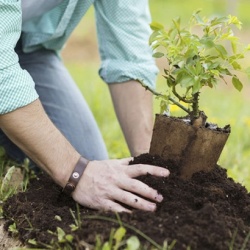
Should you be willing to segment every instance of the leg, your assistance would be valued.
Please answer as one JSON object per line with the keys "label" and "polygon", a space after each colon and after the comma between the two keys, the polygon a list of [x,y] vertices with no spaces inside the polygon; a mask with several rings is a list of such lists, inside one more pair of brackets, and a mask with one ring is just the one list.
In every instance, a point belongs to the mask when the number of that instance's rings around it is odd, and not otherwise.
{"label": "leg", "polygon": [[[25,54],[18,50],[21,67],[29,72],[35,81],[37,91],[46,112],[50,118],[57,127],[78,151],[82,155],[91,160],[95,159],[96,160],[107,159],[108,157],[107,151],[100,132],[92,114],[81,93],[67,71],[60,59],[56,56],[54,52],[46,50],[37,51],[29,54]],[[0,136],[0,145],[3,145],[9,156],[18,161],[22,161],[25,156],[1,131]]]}

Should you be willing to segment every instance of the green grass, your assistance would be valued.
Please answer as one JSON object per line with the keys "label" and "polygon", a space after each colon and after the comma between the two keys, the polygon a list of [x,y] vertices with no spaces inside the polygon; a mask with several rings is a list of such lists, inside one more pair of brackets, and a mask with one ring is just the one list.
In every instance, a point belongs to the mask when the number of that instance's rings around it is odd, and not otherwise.
{"label": "green grass", "polygon": [[[238,16],[245,26],[245,27],[250,25],[249,13],[248,12],[250,5],[249,0],[236,0],[232,1],[228,0],[191,0],[187,1],[179,0],[156,0],[158,1],[153,0],[149,0],[152,17],[153,21],[163,22],[167,25],[174,17],[180,16],[184,22],[189,20],[190,16],[195,10],[200,9],[202,10],[202,16],[206,16],[225,15],[230,14]],[[233,2],[233,4],[229,5],[229,2]]]}
{"label": "green grass", "polygon": [[[178,16],[182,19],[184,23],[189,20],[190,16],[195,10],[200,9],[202,10],[202,16],[215,16],[231,14],[232,15],[237,15],[239,19],[243,22],[243,27],[245,28],[250,26],[249,12],[250,4],[249,0],[190,0],[186,1],[180,0],[149,0],[150,8],[151,13],[153,21],[162,22],[167,25],[174,18]],[[86,23],[93,22],[93,12],[94,14],[93,7],[91,9],[83,19],[79,27],[84,27]],[[87,33],[85,28],[78,29],[78,34],[83,33]],[[229,2],[234,2],[230,6]]]}

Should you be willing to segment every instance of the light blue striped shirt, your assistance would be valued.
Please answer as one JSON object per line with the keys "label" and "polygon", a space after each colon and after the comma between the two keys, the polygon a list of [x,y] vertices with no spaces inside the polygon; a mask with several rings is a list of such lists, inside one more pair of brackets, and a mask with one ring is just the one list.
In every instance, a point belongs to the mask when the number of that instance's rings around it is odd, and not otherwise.
{"label": "light blue striped shirt", "polygon": [[99,71],[101,78],[107,83],[123,82],[134,79],[139,79],[149,86],[154,87],[156,77],[158,70],[152,57],[152,53],[148,43],[148,39],[151,32],[149,25],[151,21],[148,5],[148,0],[142,0],[138,1],[132,0],[53,0],[50,4],[37,9],[34,14],[29,16],[31,12],[27,11],[29,7],[29,3],[24,0],[23,5],[24,10],[23,23],[21,28],[21,4],[20,0],[0,0],[0,107],[0,114],[6,113],[28,104],[38,98],[32,79],[27,72],[21,69],[18,63],[18,58],[14,51],[15,45],[20,35],[22,29],[23,48],[26,53],[37,50],[43,47],[57,51],[61,50],[71,33],[93,3],[94,6],[98,37],[99,50],[101,59],[101,65]]}

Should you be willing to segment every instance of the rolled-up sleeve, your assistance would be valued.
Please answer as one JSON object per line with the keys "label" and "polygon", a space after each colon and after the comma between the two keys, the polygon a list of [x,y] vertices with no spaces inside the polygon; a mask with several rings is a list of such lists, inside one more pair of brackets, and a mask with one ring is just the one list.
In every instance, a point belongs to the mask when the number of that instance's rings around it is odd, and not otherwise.
{"label": "rolled-up sleeve", "polygon": [[18,108],[25,106],[29,104],[38,98],[38,95],[34,87],[34,83],[31,77],[27,71],[21,69],[19,62],[18,57],[14,50],[16,43],[20,36],[21,30],[21,0],[0,0],[0,114],[4,114],[13,111]]}
{"label": "rolled-up sleeve", "polygon": [[113,83],[122,82],[130,80],[140,80],[153,89],[155,86],[155,82],[158,71],[155,61],[152,57],[152,52],[148,42],[151,31],[149,26],[151,19],[148,4],[148,0],[142,0],[138,1],[130,0],[118,0],[114,1],[106,0],[97,0],[95,3],[95,7],[97,30],[98,34],[99,48],[101,59],[101,66],[99,72],[102,79],[107,83]]}

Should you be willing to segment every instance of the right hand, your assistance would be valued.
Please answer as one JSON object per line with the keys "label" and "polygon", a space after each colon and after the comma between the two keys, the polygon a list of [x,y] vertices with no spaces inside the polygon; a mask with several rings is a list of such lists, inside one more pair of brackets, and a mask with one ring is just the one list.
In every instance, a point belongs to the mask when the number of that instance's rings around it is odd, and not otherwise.
{"label": "right hand", "polygon": [[129,212],[131,211],[120,204],[126,205],[132,208],[148,211],[154,211],[156,208],[156,202],[161,202],[163,199],[162,195],[144,183],[134,178],[143,175],[149,174],[161,177],[166,177],[169,175],[169,171],[164,168],[151,165],[137,164],[133,165],[129,165],[129,162],[134,158],[125,158],[127,159],[115,160],[90,161],[83,174],[75,190],[72,195],[75,201],[82,205],[93,209],[108,210],[119,212]]}

